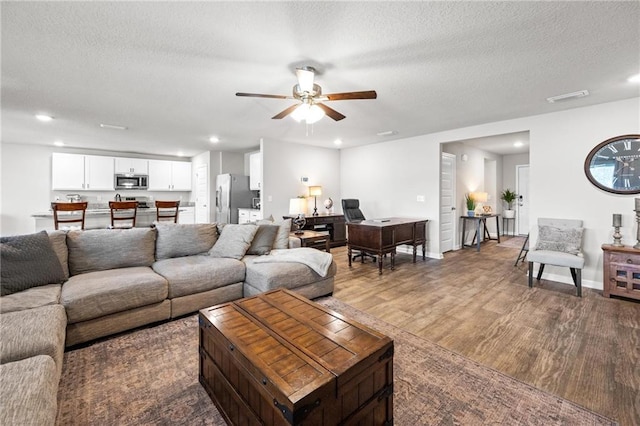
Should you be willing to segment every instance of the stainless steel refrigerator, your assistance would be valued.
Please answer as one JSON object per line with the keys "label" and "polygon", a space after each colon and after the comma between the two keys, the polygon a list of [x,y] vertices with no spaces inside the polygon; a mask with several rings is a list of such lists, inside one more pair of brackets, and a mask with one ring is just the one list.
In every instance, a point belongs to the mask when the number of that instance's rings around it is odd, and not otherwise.
{"label": "stainless steel refrigerator", "polygon": [[217,223],[227,223],[238,224],[238,208],[251,208],[252,198],[255,196],[253,191],[249,190],[249,177],[243,175],[224,174],[216,176],[216,210],[215,219]]}

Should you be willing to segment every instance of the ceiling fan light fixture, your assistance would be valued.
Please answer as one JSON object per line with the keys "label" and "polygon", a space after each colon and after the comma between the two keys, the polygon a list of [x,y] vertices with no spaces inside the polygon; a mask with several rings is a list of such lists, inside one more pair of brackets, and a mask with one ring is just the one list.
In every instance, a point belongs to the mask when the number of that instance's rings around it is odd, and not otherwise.
{"label": "ceiling fan light fixture", "polygon": [[313,69],[305,68],[296,68],[296,74],[301,91],[306,92],[310,92],[313,90],[314,82],[314,73]]}
{"label": "ceiling fan light fixture", "polygon": [[318,121],[324,117],[325,113],[321,108],[314,104],[310,105],[307,103],[302,103],[291,113],[291,117],[298,122],[304,121],[308,124],[312,124]]}

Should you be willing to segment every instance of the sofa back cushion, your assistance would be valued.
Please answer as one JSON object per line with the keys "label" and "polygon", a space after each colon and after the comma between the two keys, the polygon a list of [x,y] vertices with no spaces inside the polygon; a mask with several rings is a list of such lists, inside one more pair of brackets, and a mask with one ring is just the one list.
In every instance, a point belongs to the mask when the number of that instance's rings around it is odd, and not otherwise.
{"label": "sofa back cushion", "polygon": [[60,261],[53,248],[46,231],[33,234],[4,237],[0,238],[0,295],[4,296],[39,286],[61,283],[66,280]]}
{"label": "sofa back cushion", "polygon": [[208,252],[215,243],[218,237],[218,233],[216,223],[200,224],[179,224],[164,222],[155,222],[155,226],[157,231],[156,250],[156,256],[157,260],[179,257],[201,254]]}
{"label": "sofa back cushion", "polygon": [[154,259],[156,232],[154,228],[134,228],[130,229],[105,229],[80,231],[80,230],[69,231],[67,235],[67,244],[69,252],[69,267],[71,275],[103,270],[140,266],[152,266]]}
{"label": "sofa back cushion", "polygon": [[48,236],[51,243],[52,247],[60,262],[65,276],[65,280],[69,278],[68,255],[68,250],[66,242],[66,231],[58,230],[53,231],[48,231]]}

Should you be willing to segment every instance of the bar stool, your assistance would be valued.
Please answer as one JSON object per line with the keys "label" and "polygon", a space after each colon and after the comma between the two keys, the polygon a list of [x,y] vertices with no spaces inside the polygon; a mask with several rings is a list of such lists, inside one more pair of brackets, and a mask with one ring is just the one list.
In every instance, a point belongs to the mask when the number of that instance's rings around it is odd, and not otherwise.
{"label": "bar stool", "polygon": [[167,221],[172,219],[174,223],[177,223],[178,217],[179,212],[178,212],[180,201],[156,201],[155,203],[157,211],[157,221],[165,220]]}
{"label": "bar stool", "polygon": [[[137,201],[110,201],[109,203],[111,219],[111,224],[109,229],[127,229],[135,227],[138,203]],[[116,225],[116,222],[122,222],[125,221],[131,221],[130,224],[120,224]]]}
{"label": "bar stool", "polygon": [[[62,223],[66,224],[69,223],[80,223],[80,229],[85,230],[85,215],[88,204],[88,202],[51,202],[51,208],[53,212],[54,224],[55,230],[59,230],[59,224]],[[62,219],[57,213],[61,211],[66,212],[81,212],[81,215],[62,215]],[[64,226],[63,229],[70,229],[77,228],[77,226]]]}

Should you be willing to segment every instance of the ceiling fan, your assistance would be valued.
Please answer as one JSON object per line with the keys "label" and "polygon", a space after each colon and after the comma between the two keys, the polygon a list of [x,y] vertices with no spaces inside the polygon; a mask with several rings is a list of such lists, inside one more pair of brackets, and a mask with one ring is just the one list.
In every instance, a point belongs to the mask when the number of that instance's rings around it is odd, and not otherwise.
{"label": "ceiling fan", "polygon": [[291,106],[271,118],[274,119],[281,119],[289,115],[297,121],[305,121],[308,125],[316,122],[326,115],[336,121],[344,119],[344,115],[321,102],[340,100],[371,99],[377,99],[377,93],[372,90],[368,91],[350,92],[327,94],[322,94],[322,90],[320,86],[314,83],[314,77],[317,71],[312,67],[296,68],[296,75],[299,83],[293,86],[293,96],[247,93],[238,92],[235,96],[248,97],[273,98],[278,99],[295,99],[302,102]]}

